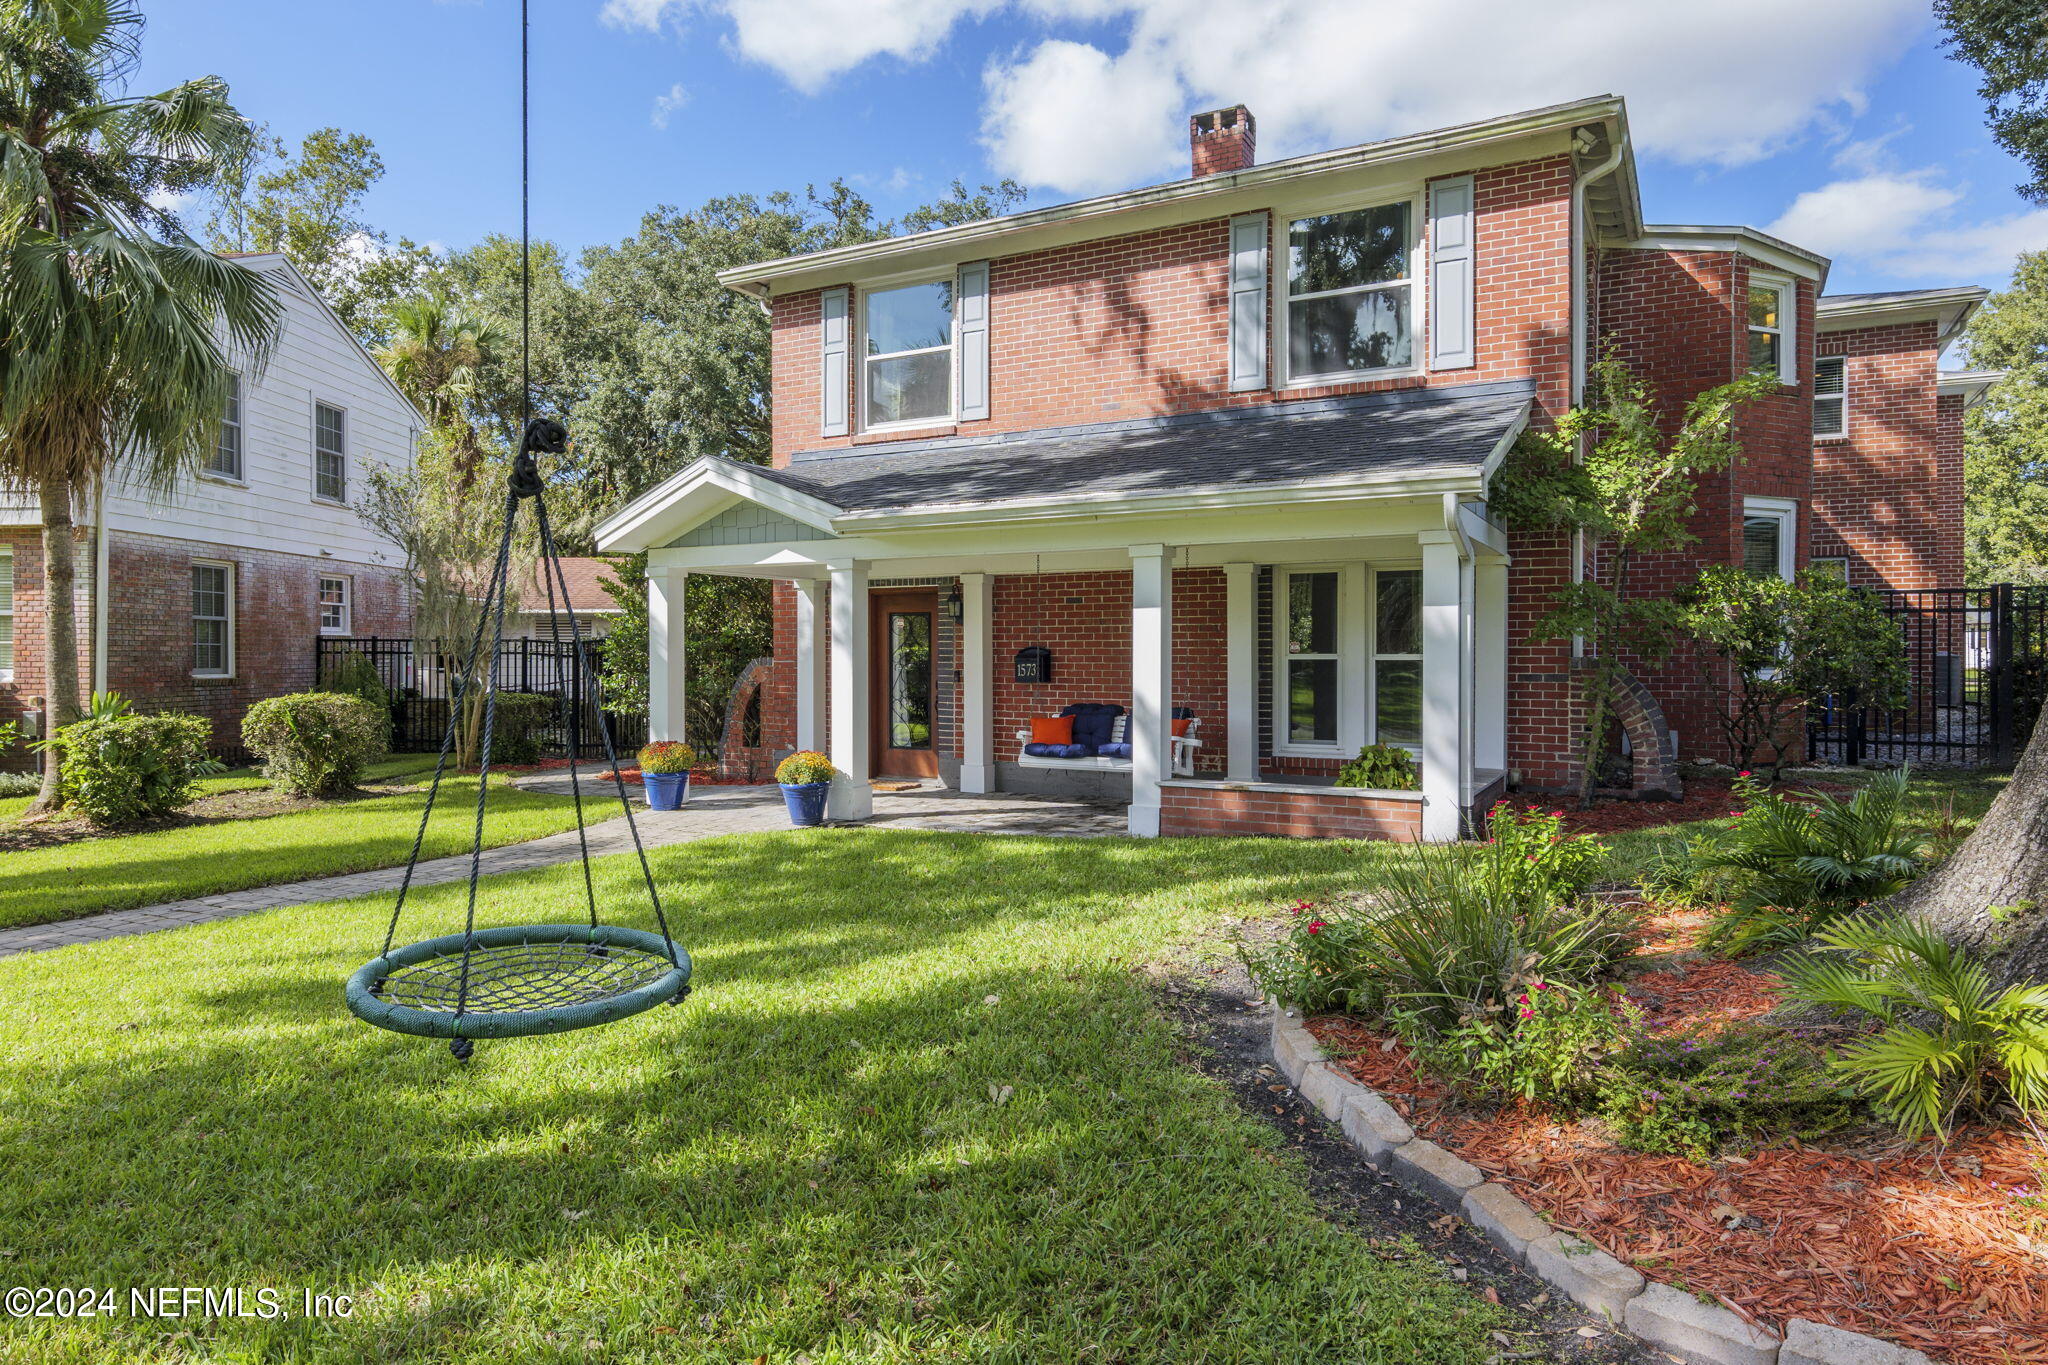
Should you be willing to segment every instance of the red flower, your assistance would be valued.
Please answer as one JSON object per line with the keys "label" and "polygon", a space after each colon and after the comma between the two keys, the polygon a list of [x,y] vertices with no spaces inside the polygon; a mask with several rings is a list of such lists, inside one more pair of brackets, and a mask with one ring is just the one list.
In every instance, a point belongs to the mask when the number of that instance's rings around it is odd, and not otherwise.
{"label": "red flower", "polygon": [[1738,778],[1750,778],[1753,774],[1748,770],[1744,770],[1738,773]]}
{"label": "red flower", "polygon": [[1565,813],[1561,810],[1556,810],[1551,812],[1552,818],[1563,818]]}
{"label": "red flower", "polygon": [[1519,1014],[1521,1018],[1525,1019],[1534,1018],[1534,1010],[1525,1007],[1520,1010]]}
{"label": "red flower", "polygon": [[1539,980],[1532,983],[1533,990],[1541,991],[1547,988],[1545,983]]}
{"label": "red flower", "polygon": [[1306,931],[1310,934],[1315,934],[1320,932],[1325,925],[1324,921],[1317,919],[1310,922],[1306,927]]}

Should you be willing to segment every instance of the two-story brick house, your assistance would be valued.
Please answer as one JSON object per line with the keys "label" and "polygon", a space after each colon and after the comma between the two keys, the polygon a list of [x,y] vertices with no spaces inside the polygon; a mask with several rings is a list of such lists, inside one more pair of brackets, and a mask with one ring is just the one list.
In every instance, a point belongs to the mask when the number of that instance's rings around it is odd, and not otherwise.
{"label": "two-story brick house", "polygon": [[[777,579],[775,656],[757,697],[763,749],[827,748],[837,768],[830,812],[860,819],[873,775],[934,775],[965,790],[1128,792],[1133,833],[1251,832],[1448,838],[1507,785],[1556,790],[1572,781],[1581,732],[1569,645],[1530,639],[1552,591],[1585,571],[1593,550],[1564,536],[1506,535],[1486,514],[1488,482],[1523,429],[1552,422],[1584,394],[1589,357],[1612,347],[1677,408],[1700,390],[1761,368],[1782,382],[1742,417],[1743,462],[1702,488],[1693,550],[1640,571],[1646,590],[1678,588],[1710,560],[1790,574],[1806,559],[1818,502],[1813,377],[1827,259],[1749,228],[1643,224],[1623,102],[1606,97],[1258,166],[1251,115],[1240,107],[1191,120],[1192,177],[1174,183],[727,271],[721,280],[760,299],[773,318],[772,466],[703,459],[601,525],[600,549],[650,552],[654,734],[681,732],[681,576],[698,571]],[[1626,707],[1640,786],[1664,782],[1673,750],[1706,749],[1711,671],[1681,659],[1648,674]],[[1408,746],[1420,759],[1420,792],[1371,792],[1328,786],[1341,762],[1372,741]],[[1831,527],[1854,522],[1857,487],[1825,485]],[[1123,709],[1121,718],[1034,725],[1080,703]]]}
{"label": "two-story brick house", "polygon": [[[312,686],[318,635],[405,634],[411,629],[411,600],[400,551],[365,525],[352,506],[372,469],[411,467],[422,422],[413,406],[283,255],[253,254],[237,259],[274,277],[284,312],[281,336],[264,370],[242,372],[212,456],[168,497],[112,481],[95,504],[74,509],[79,526],[76,615],[81,675],[90,690],[117,690],[148,710],[181,710],[211,719],[217,746],[238,748],[241,715],[250,702]],[[32,500],[0,497],[0,722],[38,725],[45,695],[42,631],[45,610],[38,510]]]}

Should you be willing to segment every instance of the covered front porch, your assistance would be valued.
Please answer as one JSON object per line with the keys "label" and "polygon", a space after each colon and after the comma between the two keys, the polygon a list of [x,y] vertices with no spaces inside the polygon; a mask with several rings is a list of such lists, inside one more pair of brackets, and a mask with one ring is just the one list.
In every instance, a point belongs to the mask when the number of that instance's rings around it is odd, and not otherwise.
{"label": "covered front porch", "polygon": [[[1300,470],[1247,485],[1023,498],[971,496],[1037,450],[983,449],[990,466],[950,470],[951,501],[929,501],[903,484],[931,461],[855,452],[774,470],[702,460],[600,527],[600,547],[649,553],[651,730],[658,738],[682,733],[683,585],[689,573],[757,576],[780,584],[773,671],[759,682],[764,746],[823,750],[836,767],[827,816],[847,822],[870,818],[876,777],[937,779],[965,794],[1020,792],[1121,800],[1131,835],[1259,834],[1451,840],[1504,784],[1509,556],[1502,535],[1484,516],[1484,481],[1527,409],[1515,394],[1443,461],[1337,479]],[[1419,765],[1419,791],[1332,786],[1344,762],[1375,741],[1408,749]],[[1070,746],[1031,744],[1031,723],[1083,704],[1116,711],[1115,729]],[[1286,450],[1267,447],[1264,474],[1284,472]],[[1471,417],[1441,402],[1428,417]]]}

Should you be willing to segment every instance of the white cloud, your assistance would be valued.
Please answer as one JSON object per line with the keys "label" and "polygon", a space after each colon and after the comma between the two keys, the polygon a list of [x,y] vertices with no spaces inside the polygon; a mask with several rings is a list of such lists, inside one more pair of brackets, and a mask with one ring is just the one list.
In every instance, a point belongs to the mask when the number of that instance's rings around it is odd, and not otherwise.
{"label": "white cloud", "polygon": [[147,202],[159,211],[172,214],[181,214],[190,208],[195,204],[197,197],[194,193],[158,189],[147,195]]}
{"label": "white cloud", "polygon": [[696,12],[728,20],[733,48],[808,92],[880,55],[916,62],[934,54],[959,23],[1006,9],[1048,25],[1108,22],[1129,35],[1123,48],[1053,36],[993,60],[985,72],[984,134],[995,169],[1056,190],[1080,191],[1119,186],[1184,169],[1183,119],[1199,109],[1243,101],[1260,120],[1262,158],[1430,128],[1605,92],[1627,96],[1638,148],[1687,163],[1726,166],[1751,163],[1863,109],[1867,82],[1904,50],[1930,20],[1923,0],[1722,0],[1706,24],[1696,8],[1617,0],[1281,0],[1222,6],[1210,0],[606,0],[607,22],[655,32]]}
{"label": "white cloud", "polygon": [[1821,252],[1864,273],[1900,283],[2004,283],[2020,250],[2039,250],[2048,239],[2048,208],[1977,221],[1960,218],[1955,211],[1965,198],[1964,190],[1944,181],[1937,167],[1910,171],[1879,170],[1802,193],[1766,231]]}
{"label": "white cloud", "polygon": [[669,125],[672,115],[686,104],[690,98],[689,93],[681,83],[674,83],[667,92],[655,98],[650,116],[651,125],[657,129],[666,129]]}

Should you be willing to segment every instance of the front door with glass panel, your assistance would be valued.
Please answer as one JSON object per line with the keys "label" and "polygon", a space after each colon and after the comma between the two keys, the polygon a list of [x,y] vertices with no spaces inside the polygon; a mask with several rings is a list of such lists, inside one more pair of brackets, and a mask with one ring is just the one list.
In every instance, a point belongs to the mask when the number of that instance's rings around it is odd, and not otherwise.
{"label": "front door with glass panel", "polygon": [[908,592],[879,592],[872,595],[872,699],[873,771],[880,776],[925,778],[938,776],[934,731],[935,703],[934,639],[938,602],[935,590]]}

